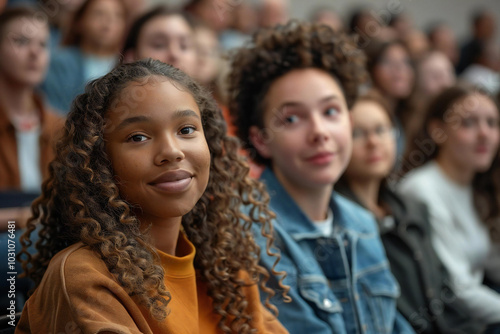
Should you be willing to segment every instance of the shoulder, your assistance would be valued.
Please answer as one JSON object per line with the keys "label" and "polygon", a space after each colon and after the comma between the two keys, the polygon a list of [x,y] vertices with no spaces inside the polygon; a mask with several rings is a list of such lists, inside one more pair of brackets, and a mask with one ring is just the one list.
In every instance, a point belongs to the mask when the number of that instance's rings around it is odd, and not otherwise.
{"label": "shoulder", "polygon": [[[67,48],[60,48],[54,51],[51,58],[49,69],[47,76],[49,78],[56,76],[62,75],[69,76],[73,76],[80,75],[80,71],[83,65],[83,56],[80,50],[74,47],[69,47]],[[66,81],[69,78],[65,77]]]}
{"label": "shoulder", "polygon": [[107,268],[105,264],[96,253],[80,242],[57,253],[50,262],[42,282],[47,281],[46,283],[58,282],[62,284],[61,287],[66,291],[76,288],[83,288],[81,283],[91,281],[93,277],[101,276],[113,280],[113,277]]}
{"label": "shoulder", "polygon": [[441,177],[436,169],[439,168],[433,163],[429,163],[425,165],[415,169],[410,172],[404,177],[401,180],[398,184],[397,187],[398,192],[407,196],[415,197],[414,195],[422,194],[425,190],[427,196],[433,192],[428,190],[438,189]]}
{"label": "shoulder", "polygon": [[333,193],[333,199],[341,215],[342,219],[345,224],[349,229],[353,229],[363,233],[378,233],[377,226],[375,219],[372,213],[360,205],[345,197],[337,193]]}

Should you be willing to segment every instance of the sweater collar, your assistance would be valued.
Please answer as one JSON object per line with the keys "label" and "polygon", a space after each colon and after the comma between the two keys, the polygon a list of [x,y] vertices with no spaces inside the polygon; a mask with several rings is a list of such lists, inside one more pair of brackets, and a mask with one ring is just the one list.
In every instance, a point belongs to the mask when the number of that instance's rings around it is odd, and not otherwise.
{"label": "sweater collar", "polygon": [[165,276],[178,278],[187,277],[195,275],[194,263],[194,259],[196,251],[194,246],[187,238],[184,233],[180,232],[177,243],[176,252],[178,254],[185,254],[181,256],[174,256],[163,252],[157,249],[157,252],[161,261],[161,264],[165,271]]}

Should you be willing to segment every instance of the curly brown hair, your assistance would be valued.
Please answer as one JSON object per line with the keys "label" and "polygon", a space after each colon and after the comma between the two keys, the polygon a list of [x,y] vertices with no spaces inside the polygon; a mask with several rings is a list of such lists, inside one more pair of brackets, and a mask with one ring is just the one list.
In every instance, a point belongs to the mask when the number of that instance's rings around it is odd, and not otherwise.
{"label": "curly brown hair", "polygon": [[[359,85],[367,79],[367,74],[365,68],[365,57],[362,51],[357,49],[355,41],[345,33],[336,33],[329,26],[318,24],[303,23],[293,20],[287,24],[270,29],[261,30],[254,35],[251,43],[248,47],[239,49],[236,54],[232,56],[232,69],[228,79],[229,100],[228,105],[235,124],[237,128],[237,135],[243,142],[244,147],[252,152],[257,152],[249,139],[249,130],[252,125],[263,129],[263,114],[265,109],[266,95],[272,83],[277,79],[295,69],[316,68],[329,73],[339,84],[344,93],[349,108],[357,97]],[[257,163],[269,165],[270,161],[257,153],[254,158]]]}
{"label": "curly brown hair", "polygon": [[[262,290],[268,293],[265,305],[277,314],[277,309],[268,302],[275,293],[264,285],[269,277],[265,269],[258,265],[260,248],[255,244],[251,231],[252,223],[261,224],[261,232],[268,240],[266,252],[279,260],[279,255],[269,251],[273,244],[271,220],[273,216],[267,205],[269,200],[261,183],[248,177],[249,166],[236,154],[239,147],[237,140],[226,135],[226,125],[214,100],[206,91],[180,70],[159,61],[149,59],[119,66],[103,77],[88,83],[84,93],[76,98],[66,122],[62,139],[57,145],[56,159],[50,164],[50,177],[42,185],[42,194],[32,205],[33,217],[29,220],[27,232],[21,238],[23,249],[19,255],[26,273],[39,285],[52,257],[58,252],[75,243],[81,242],[97,253],[121,285],[140,304],[146,307],[157,321],[165,319],[170,296],[164,284],[164,271],[159,262],[159,258],[148,234],[140,231],[140,223],[131,210],[131,206],[121,197],[114,179],[113,166],[107,154],[104,136],[107,112],[128,84],[155,77],[169,80],[186,88],[195,99],[200,109],[205,136],[210,151],[211,161],[209,182],[205,192],[192,210],[182,218],[182,225],[186,235],[197,249],[194,265],[208,286],[208,294],[213,300],[214,311],[221,317],[218,325],[222,332],[252,333],[252,316],[246,308],[247,302],[240,288],[249,284],[237,278],[241,270],[247,271],[253,284],[259,282]],[[36,255],[30,255],[27,250],[32,243],[29,238],[39,221],[41,225]]]}

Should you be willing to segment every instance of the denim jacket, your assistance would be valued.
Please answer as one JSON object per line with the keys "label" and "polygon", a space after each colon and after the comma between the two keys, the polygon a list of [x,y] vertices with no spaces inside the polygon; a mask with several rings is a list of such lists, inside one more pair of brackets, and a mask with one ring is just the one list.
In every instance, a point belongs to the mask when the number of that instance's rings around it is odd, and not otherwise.
{"label": "denim jacket", "polygon": [[[329,203],[334,215],[334,228],[331,237],[324,237],[321,233],[295,203],[270,170],[266,168],[260,179],[266,184],[271,198],[270,205],[277,217],[274,224],[275,247],[279,249],[281,258],[275,270],[288,273],[283,283],[290,287],[289,296],[293,299],[291,303],[284,303],[279,293],[270,301],[279,308],[279,319],[292,334],[353,333],[387,334],[396,333],[414,333],[409,324],[396,310],[396,300],[400,293],[398,284],[390,272],[389,265],[378,232],[376,222],[370,213],[356,204],[334,193]],[[261,248],[261,259],[260,264],[270,271],[276,258],[266,255],[266,239],[260,235],[260,227],[254,226],[254,232],[257,242]],[[277,289],[277,279],[273,277],[267,282],[270,287]]]}

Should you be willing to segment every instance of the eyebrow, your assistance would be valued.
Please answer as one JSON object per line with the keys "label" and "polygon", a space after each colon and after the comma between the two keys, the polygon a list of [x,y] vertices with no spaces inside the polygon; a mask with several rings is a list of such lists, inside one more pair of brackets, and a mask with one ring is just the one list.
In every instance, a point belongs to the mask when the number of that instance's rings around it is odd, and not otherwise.
{"label": "eyebrow", "polygon": [[200,119],[200,117],[195,111],[188,109],[184,109],[186,110],[179,110],[175,111],[173,116],[171,117],[175,119],[185,117],[194,117]]}
{"label": "eyebrow", "polygon": [[133,117],[127,118],[120,123],[116,128],[116,130],[119,130],[125,127],[130,124],[144,122],[150,121],[151,119],[150,117],[144,116],[135,116]]}
{"label": "eyebrow", "polygon": [[[280,110],[281,110],[286,107],[299,107],[304,105],[304,104],[300,102],[291,101],[289,102],[285,102],[281,104],[278,108]],[[322,104],[328,102],[332,100],[340,100],[340,97],[336,95],[330,95],[318,100],[319,104]]]}
{"label": "eyebrow", "polygon": [[[131,124],[143,122],[151,122],[152,120],[151,118],[147,116],[142,115],[140,116],[136,116],[128,118],[124,120],[118,125],[116,129],[119,130]],[[200,119],[200,117],[195,111],[188,109],[184,110],[179,110],[175,111],[172,117],[174,119],[176,119],[186,117],[194,117]]]}

